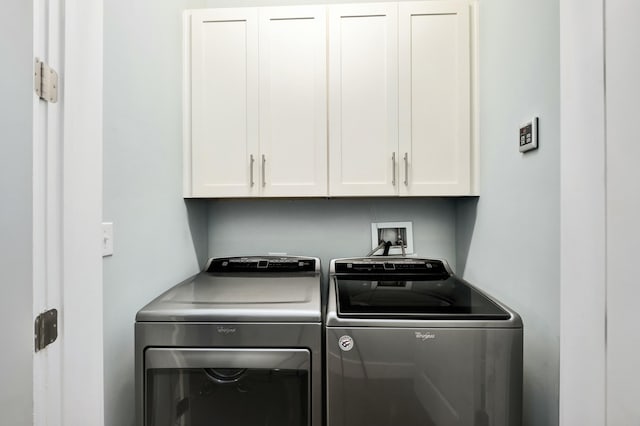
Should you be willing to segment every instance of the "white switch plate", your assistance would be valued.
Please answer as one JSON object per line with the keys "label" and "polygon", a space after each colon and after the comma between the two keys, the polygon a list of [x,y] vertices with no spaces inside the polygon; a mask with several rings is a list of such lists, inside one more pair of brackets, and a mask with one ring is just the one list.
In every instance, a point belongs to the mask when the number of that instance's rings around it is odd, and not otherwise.
{"label": "white switch plate", "polygon": [[538,147],[538,117],[534,117],[532,120],[522,125],[519,130],[519,152],[525,152],[539,148]]}
{"label": "white switch plate", "polygon": [[[397,238],[398,232],[400,230],[405,230],[399,232],[406,234],[405,249],[405,254],[409,255],[414,253],[413,240],[412,222],[408,221],[406,222],[395,222],[373,223],[371,224],[372,230],[372,249],[376,248],[380,243],[380,237],[384,240],[392,240]],[[402,251],[401,246],[393,244],[390,248],[389,253],[391,255],[401,255]],[[377,255],[382,253],[382,249],[381,249],[373,255]]]}
{"label": "white switch plate", "polygon": [[113,222],[102,222],[102,229],[103,233],[102,248],[103,248],[102,253],[103,257],[109,256],[113,255]]}

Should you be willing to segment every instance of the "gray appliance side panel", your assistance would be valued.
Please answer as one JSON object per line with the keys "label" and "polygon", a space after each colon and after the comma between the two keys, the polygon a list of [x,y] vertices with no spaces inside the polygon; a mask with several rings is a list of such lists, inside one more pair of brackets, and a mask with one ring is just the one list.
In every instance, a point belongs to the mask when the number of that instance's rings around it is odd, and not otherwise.
{"label": "gray appliance side panel", "polygon": [[[329,328],[326,333],[327,396],[327,426],[522,426],[522,331],[518,329],[408,328]],[[345,352],[338,343],[343,335],[352,338],[352,348]]]}
{"label": "gray appliance side panel", "polygon": [[322,426],[322,369],[322,323],[158,323],[160,322],[144,323],[135,323],[135,381],[136,403],[136,426],[144,426],[143,412],[144,402],[144,357],[146,349],[152,347],[177,348],[307,348],[311,353],[311,426]]}

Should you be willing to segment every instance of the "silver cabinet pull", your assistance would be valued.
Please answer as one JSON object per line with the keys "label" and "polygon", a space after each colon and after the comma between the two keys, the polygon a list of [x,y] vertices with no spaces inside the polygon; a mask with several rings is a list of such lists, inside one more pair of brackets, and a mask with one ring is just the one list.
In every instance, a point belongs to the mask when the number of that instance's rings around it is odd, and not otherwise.
{"label": "silver cabinet pull", "polygon": [[396,184],[396,154],[394,151],[392,154],[392,186],[395,186]]}
{"label": "silver cabinet pull", "polygon": [[408,186],[408,154],[406,151],[404,155],[405,177],[404,182],[405,186]]}
{"label": "silver cabinet pull", "polygon": [[254,180],[254,164],[255,160],[253,155],[250,155],[250,186],[253,187],[255,183]]}
{"label": "silver cabinet pull", "polygon": [[265,173],[265,168],[266,158],[264,154],[262,154],[262,171],[261,169],[262,175],[262,185],[264,188],[266,184]]}

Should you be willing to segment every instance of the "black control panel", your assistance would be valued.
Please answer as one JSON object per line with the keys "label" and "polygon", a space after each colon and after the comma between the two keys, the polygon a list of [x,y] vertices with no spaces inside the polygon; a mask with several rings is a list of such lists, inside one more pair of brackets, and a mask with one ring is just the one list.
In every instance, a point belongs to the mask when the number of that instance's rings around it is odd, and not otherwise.
{"label": "black control panel", "polygon": [[261,256],[263,257],[239,257],[213,258],[206,272],[219,273],[250,273],[254,272],[261,273],[292,272],[290,273],[303,272],[314,272],[316,269],[316,259],[293,257]]}
{"label": "black control panel", "polygon": [[348,260],[338,261],[335,264],[335,272],[338,274],[353,274],[357,275],[378,274],[419,274],[448,276],[449,274],[442,261],[427,259],[392,259],[388,260],[368,259],[352,259]]}

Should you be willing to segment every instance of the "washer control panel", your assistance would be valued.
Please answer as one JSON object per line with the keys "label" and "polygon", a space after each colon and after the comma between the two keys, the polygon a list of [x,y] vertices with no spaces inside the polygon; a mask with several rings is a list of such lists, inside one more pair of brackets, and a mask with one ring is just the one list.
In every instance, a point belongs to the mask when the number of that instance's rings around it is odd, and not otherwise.
{"label": "washer control panel", "polygon": [[442,261],[430,259],[390,259],[386,260],[369,258],[355,258],[353,259],[343,259],[335,261],[335,273],[338,274],[437,274],[448,274],[447,269]]}

